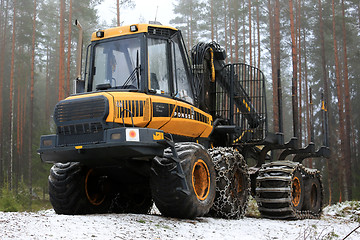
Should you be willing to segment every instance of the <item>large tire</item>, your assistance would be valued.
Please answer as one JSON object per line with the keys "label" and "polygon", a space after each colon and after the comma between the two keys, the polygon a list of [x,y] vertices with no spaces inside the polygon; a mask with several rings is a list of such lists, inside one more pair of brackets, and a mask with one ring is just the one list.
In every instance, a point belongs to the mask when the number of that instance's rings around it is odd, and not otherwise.
{"label": "large tire", "polygon": [[[176,163],[170,159],[172,156],[172,152],[170,148],[165,150],[163,159],[158,157],[154,158],[151,170],[150,184],[153,198],[157,207],[164,216],[171,217],[191,219],[205,215],[209,210],[213,204],[215,193],[215,170],[210,156],[205,148],[199,144],[193,143],[180,143],[176,145],[176,150],[181,163],[184,175],[179,174]],[[188,189],[184,185],[185,181]]]}
{"label": "large tire", "polygon": [[104,213],[108,212],[109,207],[111,200],[108,189],[109,189],[106,179],[103,179],[101,175],[98,175],[94,169],[90,169],[77,163],[57,163],[51,168],[48,182],[49,180],[49,190],[50,200],[56,213],[58,214],[75,215],[81,214]]}
{"label": "large tire", "polygon": [[247,165],[242,155],[237,151],[232,148],[218,148],[209,149],[209,152],[214,162],[215,170],[217,175],[216,180],[216,195],[214,204],[209,213],[210,216],[215,217],[231,219],[238,219],[244,216],[246,209],[248,200],[250,193],[250,179]]}
{"label": "large tire", "polygon": [[[277,161],[264,164],[262,165],[257,178],[256,199],[260,212],[263,217],[274,219],[299,219],[318,218],[320,217],[322,198],[322,188],[320,175],[319,171],[306,168],[299,163],[287,161]],[[311,200],[311,194],[313,195]]]}
{"label": "large tire", "polygon": [[291,195],[292,205],[296,210],[301,211],[303,207],[304,203],[305,191],[304,185],[304,181],[300,170],[296,169],[293,174],[292,178],[291,187]]}
{"label": "large tire", "polygon": [[310,178],[305,181],[305,194],[304,209],[310,211],[314,214],[320,214],[322,207],[323,193],[322,188],[321,181],[319,176],[315,176]]}

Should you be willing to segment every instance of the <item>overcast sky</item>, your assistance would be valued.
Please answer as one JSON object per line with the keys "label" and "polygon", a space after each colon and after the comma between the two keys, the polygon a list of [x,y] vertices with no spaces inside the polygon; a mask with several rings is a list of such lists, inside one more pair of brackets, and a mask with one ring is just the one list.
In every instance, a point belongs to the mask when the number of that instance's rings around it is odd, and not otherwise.
{"label": "overcast sky", "polygon": [[[136,7],[131,9],[129,8],[120,8],[120,19],[123,25],[128,25],[136,23],[147,23],[150,21],[154,21],[156,16],[156,20],[160,22],[164,25],[169,25],[169,21],[173,18],[173,11],[172,13],[173,5],[173,0],[134,0]],[[98,14],[100,18],[100,22],[106,21],[110,26],[112,19],[116,19],[116,0],[104,0],[102,4],[98,8]]]}

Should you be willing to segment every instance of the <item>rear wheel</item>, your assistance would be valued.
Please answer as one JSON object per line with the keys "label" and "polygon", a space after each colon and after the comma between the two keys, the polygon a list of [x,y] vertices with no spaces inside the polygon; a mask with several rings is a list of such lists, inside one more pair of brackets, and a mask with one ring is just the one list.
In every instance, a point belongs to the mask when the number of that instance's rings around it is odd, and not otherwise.
{"label": "rear wheel", "polygon": [[305,196],[304,209],[308,210],[315,214],[319,214],[321,212],[322,206],[322,198],[323,200],[322,192],[321,183],[318,176],[307,180],[305,186]]}
{"label": "rear wheel", "polygon": [[265,164],[262,165],[257,178],[256,198],[259,208],[259,210],[263,217],[275,219],[299,219],[316,218],[320,217],[322,198],[322,188],[320,174],[318,171],[306,168],[299,163],[287,161],[278,161]]}
{"label": "rear wheel", "polygon": [[208,212],[213,203],[215,195],[215,170],[210,156],[204,147],[195,143],[180,143],[175,146],[180,160],[184,175],[180,175],[175,162],[171,159],[172,153],[170,148],[166,149],[163,158],[156,157],[153,161],[151,172],[150,184],[153,198],[157,207],[164,216],[183,218],[193,218],[202,216]]}
{"label": "rear wheel", "polygon": [[295,209],[300,211],[302,209],[304,202],[305,191],[304,187],[304,183],[302,175],[300,171],[296,169],[293,174],[292,178],[291,189],[291,196],[292,204]]}
{"label": "rear wheel", "polygon": [[97,173],[96,169],[90,169],[77,163],[57,163],[50,169],[49,184],[49,190],[50,200],[56,213],[61,214],[74,215],[79,214],[102,213],[108,212],[111,199],[109,192],[110,187],[107,178]]}

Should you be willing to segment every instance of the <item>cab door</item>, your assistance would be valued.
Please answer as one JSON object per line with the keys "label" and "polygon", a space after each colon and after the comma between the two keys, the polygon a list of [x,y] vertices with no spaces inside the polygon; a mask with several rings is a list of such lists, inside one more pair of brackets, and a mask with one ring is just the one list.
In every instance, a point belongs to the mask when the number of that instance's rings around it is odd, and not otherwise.
{"label": "cab door", "polygon": [[149,96],[151,100],[151,106],[152,116],[151,121],[148,126],[150,128],[159,129],[163,126],[170,121],[172,113],[171,106],[175,106],[176,102],[172,97],[173,88],[172,83],[170,53],[169,43],[168,38],[161,37],[155,36],[157,37],[148,37],[147,42],[148,67],[148,86]]}
{"label": "cab door", "polygon": [[169,110],[172,112],[170,120],[159,129],[174,134],[193,138],[206,137],[211,133],[212,127],[212,116],[195,107],[194,106],[194,98],[192,82],[190,71],[189,59],[186,53],[184,45],[181,39],[180,33],[178,33],[170,40],[171,66],[172,81],[173,90],[172,95],[174,100],[176,100],[174,104],[169,105]]}
{"label": "cab door", "polygon": [[189,58],[186,52],[185,46],[182,40],[181,34],[179,31],[171,40],[172,72],[173,77],[174,93],[175,98],[185,101],[193,105],[195,101],[194,99],[192,75],[191,76],[190,62]]}

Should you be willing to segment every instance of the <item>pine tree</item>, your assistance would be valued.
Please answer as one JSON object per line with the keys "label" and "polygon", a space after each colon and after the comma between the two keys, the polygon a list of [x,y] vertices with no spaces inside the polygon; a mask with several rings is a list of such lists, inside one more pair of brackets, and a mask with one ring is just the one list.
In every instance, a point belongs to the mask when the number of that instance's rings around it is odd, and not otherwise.
{"label": "pine tree", "polygon": [[260,41],[261,43],[260,36],[260,24],[259,7],[259,2],[260,1],[256,0],[256,15],[257,31],[257,41],[258,39],[257,43],[258,43],[257,47],[258,51],[258,55],[257,68],[260,69],[261,58],[261,54]]}
{"label": "pine tree", "polygon": [[67,51],[67,66],[66,71],[67,69],[66,80],[66,89],[65,96],[69,96],[70,94],[70,76],[71,60],[71,56],[72,48],[71,50],[72,44],[71,45],[72,29],[72,0],[70,0],[69,5],[69,10],[68,29],[68,41],[67,46],[68,44]]}
{"label": "pine tree", "polygon": [[116,16],[117,16],[116,18],[117,26],[121,26],[120,12],[122,7],[129,8],[134,8],[135,6],[135,4],[133,0],[116,0],[116,6],[117,12]]}
{"label": "pine tree", "polygon": [[290,23],[291,32],[292,56],[293,71],[292,84],[292,95],[293,117],[293,133],[295,138],[299,139],[299,121],[298,112],[299,114],[298,107],[298,86],[297,71],[298,73],[297,64],[298,64],[297,59],[297,51],[296,40],[295,31],[293,7],[293,1],[289,0]]}
{"label": "pine tree", "polygon": [[350,91],[348,75],[348,68],[347,45],[347,37],[345,22],[345,13],[344,0],[341,1],[342,7],[342,23],[343,41],[344,63],[343,61],[344,69],[343,75],[344,79],[345,104],[345,130],[344,141],[346,165],[345,171],[348,190],[348,199],[352,199],[352,174],[351,170],[352,166],[350,139],[351,135],[351,123],[350,95]]}
{"label": "pine tree", "polygon": [[251,0],[249,0],[248,4],[249,14],[249,21],[248,19],[249,25],[249,64],[252,65],[252,37],[251,32],[252,34],[252,28],[251,26],[252,22],[251,5]]}
{"label": "pine tree", "polygon": [[32,148],[33,140],[32,142],[33,136],[33,127],[32,129],[33,124],[33,120],[34,96],[34,75],[35,67],[34,69],[35,63],[35,46],[36,24],[36,18],[37,14],[36,10],[37,8],[37,4],[36,0],[34,0],[33,20],[32,37],[32,44],[31,65],[31,71],[30,92],[30,101],[29,110],[30,108],[29,115],[29,136],[28,155],[28,159],[29,163],[28,168],[28,174],[30,194],[32,194]]}
{"label": "pine tree", "polygon": [[335,11],[335,7],[334,0],[332,0],[332,13],[333,33],[334,51],[335,65],[336,85],[338,102],[339,120],[339,138],[341,142],[341,146],[340,169],[340,184],[342,191],[340,189],[340,201],[344,200],[348,200],[348,189],[346,179],[345,166],[346,162],[345,155],[346,157],[345,150],[345,142],[344,137],[345,131],[343,122],[344,120],[343,102],[342,85],[340,78],[340,69],[339,64],[338,49],[336,35],[336,28]]}
{"label": "pine tree", "polygon": [[174,7],[173,11],[177,16],[169,22],[172,24],[175,24],[176,27],[182,30],[185,42],[187,46],[187,49],[191,49],[192,47],[197,41],[201,34],[199,30],[199,24],[201,21],[203,15],[201,10],[205,9],[203,4],[195,0],[178,0]]}
{"label": "pine tree", "polygon": [[274,61],[275,69],[275,80],[273,77],[273,117],[274,131],[277,132],[283,132],[283,129],[279,128],[281,127],[279,123],[281,121],[282,121],[281,117],[279,114],[279,101],[280,103],[282,96],[278,94],[281,92],[280,77],[280,40],[281,42],[280,35],[280,5],[279,0],[275,0],[275,8],[274,29],[275,36],[274,41],[274,50],[275,54],[274,58],[275,62]]}
{"label": "pine tree", "polygon": [[[0,35],[0,40],[1,38],[0,44],[1,48],[0,53],[0,174],[2,175],[0,178],[0,189],[3,185],[5,169],[5,163],[3,155],[3,114],[4,110],[3,108],[4,90],[3,92],[5,69],[5,56],[7,29],[8,4],[8,0],[6,0],[1,2],[1,12],[4,13],[4,17],[0,16],[0,19],[2,19],[3,27],[2,35]],[[0,30],[1,28],[2,24],[1,26],[0,24]]]}
{"label": "pine tree", "polygon": [[11,59],[10,81],[9,96],[9,109],[10,141],[10,160],[8,168],[8,178],[9,188],[12,189],[13,185],[13,166],[14,162],[13,149],[13,143],[14,135],[13,137],[14,121],[14,86],[13,81],[14,83],[15,59],[15,53],[16,31],[16,0],[14,0],[13,3],[13,17],[12,38]]}
{"label": "pine tree", "polygon": [[60,30],[59,47],[59,84],[58,99],[59,101],[65,98],[64,90],[64,78],[65,80],[64,71],[64,24],[65,4],[65,0],[60,0],[60,19],[59,17],[60,23],[60,27],[59,32]]}

